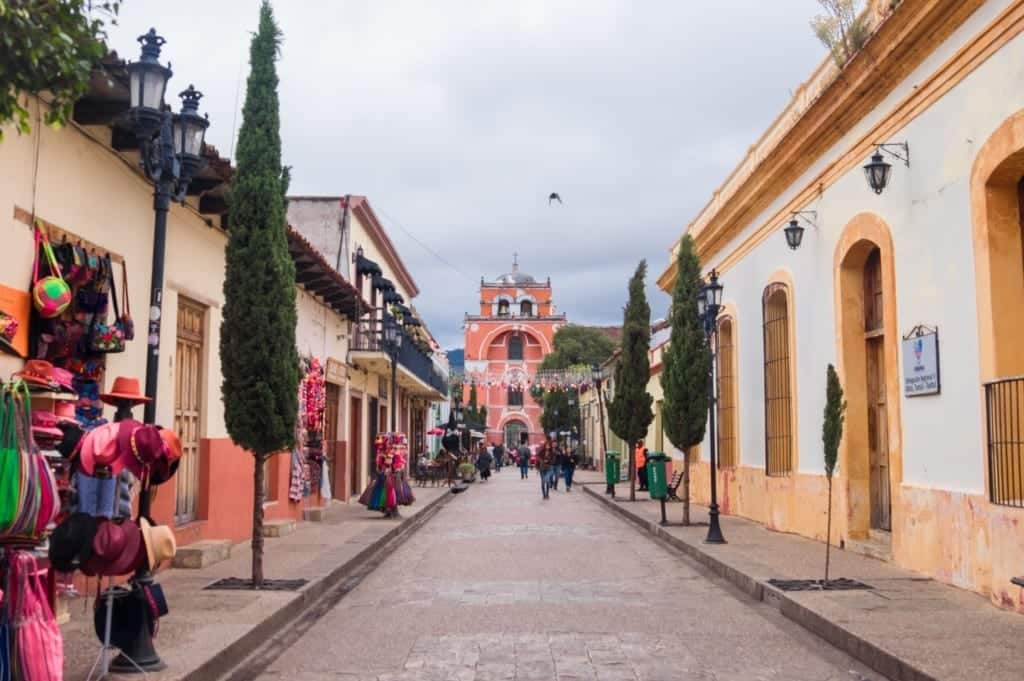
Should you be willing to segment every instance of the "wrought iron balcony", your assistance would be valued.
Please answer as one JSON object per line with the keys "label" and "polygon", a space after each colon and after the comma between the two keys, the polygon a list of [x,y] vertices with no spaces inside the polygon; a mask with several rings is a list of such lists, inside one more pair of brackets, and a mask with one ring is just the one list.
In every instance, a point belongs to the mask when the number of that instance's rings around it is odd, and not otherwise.
{"label": "wrought iron balcony", "polygon": [[[402,335],[402,341],[397,358],[398,364],[403,367],[420,380],[444,395],[448,396],[448,379],[435,365],[430,355],[417,346],[414,339],[403,329],[398,332]],[[384,338],[382,321],[378,319],[365,319],[355,323],[355,332],[350,345],[350,351],[379,352],[391,356],[391,350]]]}

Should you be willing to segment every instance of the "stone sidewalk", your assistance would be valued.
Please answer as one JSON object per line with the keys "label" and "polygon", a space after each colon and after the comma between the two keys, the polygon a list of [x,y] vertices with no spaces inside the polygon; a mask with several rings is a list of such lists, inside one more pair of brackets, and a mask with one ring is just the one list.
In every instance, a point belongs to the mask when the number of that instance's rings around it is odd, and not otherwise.
{"label": "stone sidewalk", "polygon": [[[161,572],[158,581],[163,585],[169,606],[169,615],[161,619],[155,646],[167,666],[166,671],[148,674],[149,681],[212,681],[225,673],[328,592],[340,586],[356,572],[371,566],[385,545],[417,528],[453,496],[447,488],[413,487],[418,501],[411,507],[403,508],[401,521],[387,519],[356,504],[335,503],[325,511],[323,522],[300,522],[294,532],[279,538],[267,538],[265,544],[264,571],[267,578],[306,578],[310,582],[299,592],[202,591],[205,586],[223,577],[248,577],[251,573],[251,553],[248,542],[236,545],[229,559],[200,570],[170,569]],[[64,643],[66,681],[85,681],[101,647],[93,629],[93,596],[71,601],[71,621],[61,627]],[[138,674],[112,678],[142,678]]]}
{"label": "stone sidewalk", "polygon": [[982,597],[874,559],[832,547],[830,576],[855,579],[871,586],[871,590],[839,592],[782,592],[766,583],[770,579],[821,579],[824,565],[824,543],[768,530],[758,523],[724,515],[720,519],[727,545],[705,545],[707,508],[693,503],[690,514],[695,521],[704,521],[704,526],[679,527],[681,504],[667,504],[668,527],[660,527],[660,504],[638,492],[636,502],[628,502],[628,483],[617,486],[617,501],[604,495],[603,475],[583,471],[578,477],[589,496],[723,576],[754,597],[777,607],[783,614],[895,681],[1018,681],[1024,677],[1024,616],[997,609]]}

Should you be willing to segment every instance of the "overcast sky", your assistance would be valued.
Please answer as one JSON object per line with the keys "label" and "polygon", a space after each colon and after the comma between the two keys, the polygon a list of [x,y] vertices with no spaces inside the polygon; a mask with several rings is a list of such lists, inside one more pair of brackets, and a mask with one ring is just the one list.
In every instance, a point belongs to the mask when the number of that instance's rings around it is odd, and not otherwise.
{"label": "overcast sky", "polygon": [[[280,0],[274,6],[284,38],[279,66],[284,163],[294,166],[291,193],[298,195],[367,195],[422,291],[415,304],[444,348],[462,347],[462,314],[477,309],[479,280],[509,271],[514,250],[525,272],[552,279],[556,304],[574,323],[620,325],[628,278],[641,258],[648,259],[652,318],[664,316],[668,300],[653,283],[668,262],[668,247],[825,55],[807,24],[819,6],[812,0]],[[168,91],[176,93],[192,82],[206,94],[202,107],[212,118],[207,140],[229,155],[244,92],[250,34],[257,23],[259,0],[126,0],[110,41],[123,57],[138,58],[135,37],[154,25],[167,40],[163,55],[176,72]],[[559,191],[565,204],[548,206],[547,195]]]}

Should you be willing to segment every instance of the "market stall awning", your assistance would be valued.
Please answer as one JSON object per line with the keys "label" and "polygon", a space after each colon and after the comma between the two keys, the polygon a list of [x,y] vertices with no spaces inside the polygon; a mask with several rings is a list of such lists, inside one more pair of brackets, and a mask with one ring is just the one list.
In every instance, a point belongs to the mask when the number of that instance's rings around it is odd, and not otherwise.
{"label": "market stall awning", "polygon": [[371,310],[370,306],[361,296],[356,288],[342,277],[301,234],[289,226],[287,232],[289,251],[296,268],[296,283],[320,298],[335,311],[354,319]]}

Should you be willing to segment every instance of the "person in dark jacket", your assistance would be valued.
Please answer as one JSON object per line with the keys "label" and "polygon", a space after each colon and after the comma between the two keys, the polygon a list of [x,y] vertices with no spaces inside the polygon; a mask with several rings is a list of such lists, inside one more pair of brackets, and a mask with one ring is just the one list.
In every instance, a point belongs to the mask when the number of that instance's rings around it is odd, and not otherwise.
{"label": "person in dark jacket", "polygon": [[574,475],[578,462],[578,449],[573,449],[570,453],[566,455],[563,465],[563,471],[566,487],[566,492],[570,492],[573,482]]}
{"label": "person in dark jacket", "polygon": [[493,446],[493,452],[495,471],[500,473],[504,463],[505,452],[502,443],[498,442]]}
{"label": "person in dark jacket", "polygon": [[[571,487],[572,472],[570,471],[571,459],[567,449],[560,447],[556,449],[555,461],[556,467],[556,476],[560,474],[565,479],[567,493]],[[557,480],[556,478],[555,488],[557,491]]]}
{"label": "person in dark jacket", "polygon": [[548,499],[554,471],[555,449],[551,441],[547,439],[540,447],[537,454],[537,468],[541,478],[541,488],[543,499]]}
{"label": "person in dark jacket", "polygon": [[493,457],[488,451],[486,447],[481,446],[477,457],[476,464],[478,470],[482,481],[485,482],[489,479],[491,466],[493,462]]}

